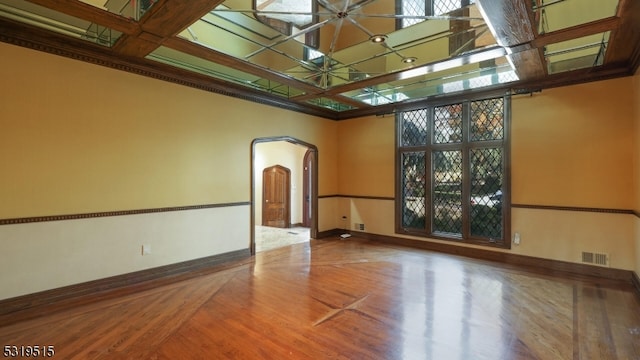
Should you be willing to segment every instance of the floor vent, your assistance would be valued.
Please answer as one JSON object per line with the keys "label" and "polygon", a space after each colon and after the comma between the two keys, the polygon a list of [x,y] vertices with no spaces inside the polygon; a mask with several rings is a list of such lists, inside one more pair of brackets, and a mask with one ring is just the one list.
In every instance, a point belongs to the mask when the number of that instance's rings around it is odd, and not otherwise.
{"label": "floor vent", "polygon": [[582,252],[582,263],[595,265],[600,266],[609,267],[609,255],[605,253]]}

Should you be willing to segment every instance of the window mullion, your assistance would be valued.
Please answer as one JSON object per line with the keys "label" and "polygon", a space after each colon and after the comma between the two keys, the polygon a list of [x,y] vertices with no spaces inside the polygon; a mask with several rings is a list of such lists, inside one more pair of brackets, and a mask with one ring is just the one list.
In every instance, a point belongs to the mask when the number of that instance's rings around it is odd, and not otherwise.
{"label": "window mullion", "polygon": [[426,0],[425,3],[425,15],[428,16],[433,16],[434,14],[434,6],[433,1],[435,0]]}
{"label": "window mullion", "polygon": [[471,182],[470,149],[470,124],[471,118],[470,103],[464,101],[462,111],[462,132],[463,136],[462,147],[462,209],[462,234],[465,239],[469,238],[471,233],[470,218],[471,217],[470,212]]}
{"label": "window mullion", "polygon": [[433,178],[432,159],[434,132],[434,111],[432,107],[427,112],[427,122],[428,126],[427,141],[425,149],[425,202],[428,210],[428,214],[425,218],[425,230],[427,234],[433,234],[433,221],[434,207],[432,198]]}

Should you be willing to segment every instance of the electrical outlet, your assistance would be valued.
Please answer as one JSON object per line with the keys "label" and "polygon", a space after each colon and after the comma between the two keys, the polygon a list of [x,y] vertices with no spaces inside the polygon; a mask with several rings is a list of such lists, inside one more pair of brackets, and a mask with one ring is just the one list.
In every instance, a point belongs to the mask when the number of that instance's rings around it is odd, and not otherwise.
{"label": "electrical outlet", "polygon": [[521,241],[521,238],[519,233],[517,231],[514,235],[513,243],[516,245],[519,245]]}
{"label": "electrical outlet", "polygon": [[145,244],[143,245],[142,246],[142,255],[150,255],[151,253],[151,246],[149,244]]}

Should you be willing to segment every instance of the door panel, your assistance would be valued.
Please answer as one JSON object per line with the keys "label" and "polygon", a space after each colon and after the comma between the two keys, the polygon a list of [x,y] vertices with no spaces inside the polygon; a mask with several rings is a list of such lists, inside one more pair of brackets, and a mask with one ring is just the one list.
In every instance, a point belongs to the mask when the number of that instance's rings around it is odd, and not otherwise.
{"label": "door panel", "polygon": [[263,169],[263,225],[273,227],[286,228],[290,227],[290,170],[279,165]]}

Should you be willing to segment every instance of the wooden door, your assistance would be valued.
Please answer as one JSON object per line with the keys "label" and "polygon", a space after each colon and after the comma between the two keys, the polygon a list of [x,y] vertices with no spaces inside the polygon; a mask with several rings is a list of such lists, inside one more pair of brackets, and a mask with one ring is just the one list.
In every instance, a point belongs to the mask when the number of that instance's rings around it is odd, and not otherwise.
{"label": "wooden door", "polygon": [[290,228],[290,170],[280,165],[276,165],[263,170],[263,187],[262,222],[263,226],[286,228]]}
{"label": "wooden door", "polygon": [[315,152],[310,149],[305,153],[303,161],[303,205],[302,203],[303,213],[302,226],[306,227],[310,227],[312,222],[312,201],[311,201],[313,194],[313,166],[315,159]]}

